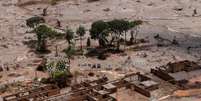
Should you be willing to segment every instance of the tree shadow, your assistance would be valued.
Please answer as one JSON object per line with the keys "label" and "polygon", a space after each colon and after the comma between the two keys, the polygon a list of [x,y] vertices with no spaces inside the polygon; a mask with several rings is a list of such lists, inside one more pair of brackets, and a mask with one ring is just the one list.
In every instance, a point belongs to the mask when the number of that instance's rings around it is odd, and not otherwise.
{"label": "tree shadow", "polygon": [[89,48],[87,50],[89,51],[84,55],[87,57],[96,58],[101,60],[105,60],[109,57],[110,57],[111,54],[117,54],[124,53],[124,51],[122,50],[118,50],[113,47],[97,47],[93,48]]}
{"label": "tree shadow", "polygon": [[23,41],[23,44],[27,46],[28,48],[32,49],[36,49],[37,45],[37,40],[29,40],[27,41]]}
{"label": "tree shadow", "polygon": [[47,50],[38,51],[37,48],[37,40],[29,40],[27,41],[23,41],[23,44],[27,46],[27,47],[31,49],[31,52],[34,52],[36,54],[47,54],[51,53],[51,51],[47,49]]}

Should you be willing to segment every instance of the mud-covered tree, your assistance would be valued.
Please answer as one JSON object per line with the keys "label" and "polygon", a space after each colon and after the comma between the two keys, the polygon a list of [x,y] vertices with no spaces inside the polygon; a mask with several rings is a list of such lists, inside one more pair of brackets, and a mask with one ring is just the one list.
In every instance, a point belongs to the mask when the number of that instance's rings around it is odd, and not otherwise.
{"label": "mud-covered tree", "polygon": [[119,36],[123,33],[124,29],[125,25],[124,27],[125,24],[123,24],[127,22],[126,21],[122,19],[116,19],[112,20],[108,22],[110,30]]}
{"label": "mud-covered tree", "polygon": [[48,27],[45,25],[41,25],[37,27],[34,29],[35,34],[36,32],[37,40],[37,44],[38,42],[37,47],[37,51],[42,52],[46,52],[47,51],[46,40],[48,38],[49,34],[53,33],[52,32],[52,29]]}
{"label": "mud-covered tree", "polygon": [[86,30],[83,26],[79,26],[76,31],[76,33],[80,38],[80,49],[82,50],[83,47],[82,42],[82,37],[86,34]]}
{"label": "mud-covered tree", "polygon": [[46,67],[47,61],[47,59],[45,58],[43,58],[41,62],[36,69],[36,71],[40,71],[44,72],[48,69]]}
{"label": "mud-covered tree", "polygon": [[35,16],[33,17],[32,17],[26,20],[26,25],[31,28],[34,28],[41,23],[45,23],[45,19],[43,17]]}
{"label": "mud-covered tree", "polygon": [[74,71],[73,74],[74,79],[74,83],[77,84],[78,82],[78,77],[84,75],[82,73],[78,71]]}
{"label": "mud-covered tree", "polygon": [[87,40],[87,47],[90,47],[91,45],[91,41],[89,37]]}
{"label": "mud-covered tree", "polygon": [[124,36],[124,48],[125,50],[127,39],[127,32],[131,29],[130,22],[126,20],[124,20],[121,22],[123,26]]}
{"label": "mud-covered tree", "polygon": [[65,38],[70,46],[70,44],[71,44],[74,37],[74,32],[72,31],[73,30],[67,27],[65,31],[66,36],[65,37]]}
{"label": "mud-covered tree", "polygon": [[99,46],[102,46],[103,47],[107,45],[108,41],[106,38],[106,36],[108,36],[109,27],[108,23],[101,20],[97,21],[93,23],[92,23],[90,31],[90,34],[91,38],[99,41]]}
{"label": "mud-covered tree", "polygon": [[114,37],[113,37],[111,41],[117,40],[116,41],[116,49],[119,50],[120,50],[120,39],[122,34],[125,30],[125,25],[126,21],[121,19],[115,19],[113,20],[112,20],[108,22],[110,31],[112,32]]}
{"label": "mud-covered tree", "polygon": [[68,46],[64,51],[66,55],[68,58],[72,58],[73,56],[74,54],[75,56],[76,51],[75,46],[76,45],[72,44]]}
{"label": "mud-covered tree", "polygon": [[131,34],[130,41],[130,42],[132,45],[134,40],[135,44],[137,40],[138,30],[140,25],[142,25],[143,21],[141,20],[136,20],[131,22],[130,23],[130,28],[134,28],[134,30],[132,30],[130,34]]}
{"label": "mud-covered tree", "polygon": [[47,39],[52,39],[50,40],[60,38],[64,36],[62,33],[58,33],[58,32],[52,29],[52,28],[45,25],[40,25],[35,28],[34,29],[35,34],[36,32],[37,40],[37,51],[42,52],[46,52],[47,50],[47,48],[46,43]]}
{"label": "mud-covered tree", "polygon": [[47,11],[48,7],[44,8],[43,11],[42,16],[47,16]]}

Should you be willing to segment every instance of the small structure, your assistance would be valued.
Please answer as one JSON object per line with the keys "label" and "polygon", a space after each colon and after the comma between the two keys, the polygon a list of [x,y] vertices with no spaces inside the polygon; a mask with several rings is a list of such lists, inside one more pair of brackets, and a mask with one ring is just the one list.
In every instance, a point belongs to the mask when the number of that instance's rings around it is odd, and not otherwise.
{"label": "small structure", "polygon": [[39,100],[45,97],[49,97],[60,93],[60,91],[58,87],[54,85],[46,85],[39,87],[39,88],[27,90],[27,91],[18,92],[14,94],[8,95],[3,97],[3,101],[28,101],[32,100],[36,101],[34,100]]}
{"label": "small structure", "polygon": [[159,84],[156,82],[152,80],[148,76],[140,74],[141,73],[136,73],[138,74],[134,74],[128,75],[128,77],[124,79],[124,83],[127,83],[125,84],[129,86],[126,87],[131,89],[134,88],[134,90],[140,93],[145,96],[150,97],[151,95],[151,93],[150,92],[154,90],[158,89]]}
{"label": "small structure", "polygon": [[144,81],[139,84],[140,85],[143,87],[145,87],[143,88],[151,91],[152,90],[158,89],[158,83],[155,83],[157,82],[150,80],[146,80],[148,81]]}
{"label": "small structure", "polygon": [[115,93],[117,91],[117,87],[114,85],[110,83],[103,85],[103,88],[104,90],[109,92],[109,94]]}
{"label": "small structure", "polygon": [[[58,95],[54,97],[48,98],[43,99],[43,101],[63,101],[64,98],[65,100],[66,101],[117,101],[117,99],[113,96],[117,91],[117,89],[124,87],[125,87],[129,89],[135,88],[133,90],[147,97],[150,97],[151,95],[151,91],[156,89],[158,88],[158,84],[146,75],[143,75],[139,73],[134,73],[126,75],[125,76],[119,79],[114,80],[110,81],[104,77],[102,79],[88,82],[82,83],[78,85],[80,86],[73,86],[74,90],[73,88],[72,91],[69,92],[64,94],[58,94]],[[78,87],[77,89],[75,88]],[[67,99],[69,100],[66,100]]]}
{"label": "small structure", "polygon": [[72,86],[71,85],[72,90],[76,90],[85,89],[85,88],[97,86],[98,84],[102,84],[107,82],[108,80],[108,78],[107,77],[103,77],[92,81],[86,81],[79,83],[81,84],[76,84]]}
{"label": "small structure", "polygon": [[173,63],[168,63],[166,67],[167,67],[168,71],[169,72],[173,73],[183,71],[189,72],[190,71],[201,69],[201,67],[196,63],[192,61],[184,60],[185,61],[181,61]]}
{"label": "small structure", "polygon": [[104,90],[98,90],[100,91],[96,90],[93,90],[93,93],[89,95],[88,95],[86,99],[89,101],[116,101],[116,99],[109,95],[111,93]]}
{"label": "small structure", "polygon": [[169,63],[165,66],[157,67],[155,69],[151,69],[151,73],[152,73],[157,76],[163,79],[164,80],[171,82],[169,83],[177,84],[181,87],[187,87],[187,83],[188,83],[190,79],[201,76],[201,66],[200,66],[196,63],[192,61],[184,60],[186,61],[181,61],[173,63]]}

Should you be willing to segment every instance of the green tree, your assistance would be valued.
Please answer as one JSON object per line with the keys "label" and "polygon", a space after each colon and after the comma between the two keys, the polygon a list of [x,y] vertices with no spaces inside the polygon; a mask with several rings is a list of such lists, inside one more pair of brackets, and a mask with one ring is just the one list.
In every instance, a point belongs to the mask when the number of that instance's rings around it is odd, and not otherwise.
{"label": "green tree", "polygon": [[106,36],[108,36],[109,27],[108,23],[101,20],[98,21],[94,22],[93,22],[91,26],[90,33],[91,38],[94,39],[98,39],[99,41],[99,46],[104,46],[102,47],[106,46],[107,42],[108,44],[108,39],[107,41]]}
{"label": "green tree", "polygon": [[115,19],[113,20],[112,20],[108,22],[110,30],[116,34],[118,34],[119,37],[123,32],[124,30],[124,25],[125,21],[121,19]]}
{"label": "green tree", "polygon": [[121,22],[123,26],[124,36],[124,48],[125,50],[127,39],[127,35],[128,29],[129,31],[131,27],[130,26],[130,22],[125,20],[124,20]]}
{"label": "green tree", "polygon": [[73,33],[72,29],[69,29],[67,26],[66,32],[65,30],[66,36],[65,37],[69,44],[69,46],[72,42],[71,41],[73,40],[74,36],[74,31]]}
{"label": "green tree", "polygon": [[59,61],[54,61],[47,64],[47,66],[46,66],[51,78],[55,84],[56,84],[61,88],[66,87],[70,82],[70,78],[72,75],[70,71],[70,69],[67,63],[68,62],[66,62],[63,60],[57,60]]}
{"label": "green tree", "polygon": [[45,23],[45,19],[43,17],[35,16],[33,17],[32,17],[26,20],[26,25],[31,28],[34,28],[41,23]]}
{"label": "green tree", "polygon": [[76,30],[76,34],[80,37],[80,48],[82,51],[82,38],[86,33],[86,31],[84,27],[82,26],[78,26],[80,27]]}
{"label": "green tree", "polygon": [[35,34],[36,33],[38,45],[37,46],[37,51],[43,52],[47,51],[46,41],[46,37],[47,39],[50,33],[51,34],[52,33],[52,29],[48,27],[45,25],[41,25],[37,27],[34,29]]}
{"label": "green tree", "polygon": [[49,27],[45,25],[40,25],[35,28],[34,29],[35,34],[36,33],[38,45],[37,43],[37,51],[42,52],[46,52],[47,50],[46,44],[47,38],[52,39],[62,38],[64,35],[61,33],[56,32],[56,31]]}
{"label": "green tree", "polygon": [[113,20],[112,20],[108,22],[110,30],[111,31],[112,31],[114,35],[113,34],[114,38],[112,39],[116,39],[116,47],[118,51],[120,47],[120,38],[122,34],[125,30],[125,25],[126,21],[121,19],[115,19]]}

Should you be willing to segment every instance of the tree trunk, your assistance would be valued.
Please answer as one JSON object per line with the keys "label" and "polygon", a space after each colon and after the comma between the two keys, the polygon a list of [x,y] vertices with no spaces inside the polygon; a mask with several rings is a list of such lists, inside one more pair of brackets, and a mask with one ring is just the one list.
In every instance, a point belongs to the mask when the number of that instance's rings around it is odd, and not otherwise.
{"label": "tree trunk", "polygon": [[124,51],[126,48],[126,44],[127,34],[125,30],[125,36],[124,43],[125,41],[124,47]]}
{"label": "tree trunk", "polygon": [[97,40],[99,41],[99,46],[101,47],[105,47],[106,45],[106,43],[101,39]]}
{"label": "tree trunk", "polygon": [[137,43],[137,39],[138,31],[138,26],[136,26],[135,33],[135,38],[134,36],[135,40],[135,43]]}
{"label": "tree trunk", "polygon": [[42,40],[40,34],[37,34],[37,48],[36,46],[37,50],[40,50]]}
{"label": "tree trunk", "polygon": [[82,51],[82,37],[80,35],[80,48]]}
{"label": "tree trunk", "polygon": [[46,41],[45,39],[42,39],[42,41],[40,49],[42,51],[46,51],[47,50]]}
{"label": "tree trunk", "polygon": [[109,44],[112,45],[115,38],[113,36]]}
{"label": "tree trunk", "polygon": [[120,48],[120,37],[121,33],[119,33],[117,43],[117,49],[119,52]]}
{"label": "tree trunk", "polygon": [[130,38],[130,43],[133,44],[134,36],[134,32],[132,30],[130,33],[131,37]]}
{"label": "tree trunk", "polygon": [[78,83],[77,80],[78,76],[77,78],[77,74],[74,74],[74,83],[77,84]]}
{"label": "tree trunk", "polygon": [[111,45],[113,45],[114,40],[115,42],[116,35],[113,33],[111,33],[111,36],[112,38],[109,43]]}
{"label": "tree trunk", "polygon": [[56,44],[55,48],[56,48],[55,56],[57,57],[58,55],[58,46]]}
{"label": "tree trunk", "polygon": [[117,45],[117,49],[119,52],[120,48],[120,41],[118,39]]}

